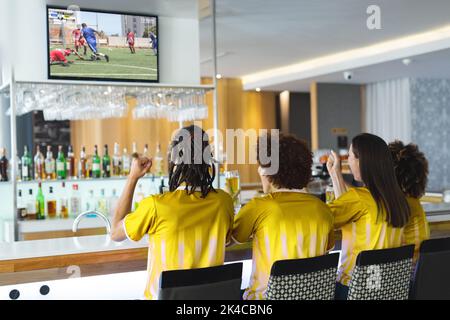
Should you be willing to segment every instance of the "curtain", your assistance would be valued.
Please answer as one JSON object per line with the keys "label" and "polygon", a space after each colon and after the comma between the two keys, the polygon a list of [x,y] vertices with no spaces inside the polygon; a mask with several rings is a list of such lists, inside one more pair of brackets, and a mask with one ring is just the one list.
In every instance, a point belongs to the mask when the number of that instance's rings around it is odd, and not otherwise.
{"label": "curtain", "polygon": [[375,134],[383,138],[387,143],[397,139],[401,140],[406,143],[411,142],[411,112],[410,89],[410,80],[406,78],[379,82],[366,85],[365,118],[365,127],[367,132]]}

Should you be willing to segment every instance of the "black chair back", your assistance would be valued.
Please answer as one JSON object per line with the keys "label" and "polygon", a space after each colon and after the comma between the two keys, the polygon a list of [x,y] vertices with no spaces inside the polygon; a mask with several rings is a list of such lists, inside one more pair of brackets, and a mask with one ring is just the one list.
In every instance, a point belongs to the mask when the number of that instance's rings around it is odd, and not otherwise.
{"label": "black chair back", "polygon": [[241,288],[243,263],[233,263],[219,266],[204,268],[166,271],[162,272],[160,279],[160,286],[158,300],[241,300]]}
{"label": "black chair back", "polygon": [[273,264],[266,294],[266,298],[270,300],[334,300],[336,281],[336,275],[339,258],[339,253],[332,253],[327,255],[310,258],[283,260],[277,261]]}
{"label": "black chair back", "polygon": [[377,250],[363,251],[358,255],[349,285],[348,300],[404,300],[408,299],[412,269],[412,262],[414,251],[414,245],[402,246],[404,247]]}
{"label": "black chair back", "polygon": [[423,241],[421,245],[419,257],[415,270],[413,282],[410,297],[411,299],[422,300],[426,300],[430,299],[437,300],[446,300],[450,299],[450,238],[443,238],[439,239],[432,239]]}

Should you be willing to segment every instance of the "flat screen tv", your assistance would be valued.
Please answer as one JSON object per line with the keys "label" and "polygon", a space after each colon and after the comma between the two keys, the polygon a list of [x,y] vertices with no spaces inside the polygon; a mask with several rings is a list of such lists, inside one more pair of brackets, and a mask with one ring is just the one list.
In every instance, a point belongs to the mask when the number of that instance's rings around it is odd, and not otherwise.
{"label": "flat screen tv", "polygon": [[158,17],[151,15],[95,10],[68,10],[67,8],[47,6],[48,60],[48,79],[90,80],[105,81],[122,81],[159,82],[158,43]]}

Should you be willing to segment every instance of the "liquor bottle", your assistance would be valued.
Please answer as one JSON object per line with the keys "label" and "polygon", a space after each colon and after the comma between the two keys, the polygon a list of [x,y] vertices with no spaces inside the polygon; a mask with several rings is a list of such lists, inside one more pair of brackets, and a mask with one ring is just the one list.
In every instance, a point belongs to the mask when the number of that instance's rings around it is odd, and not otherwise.
{"label": "liquor bottle", "polygon": [[101,189],[100,197],[97,200],[97,210],[105,215],[107,215],[109,210],[108,209],[108,200],[105,196],[105,189]]}
{"label": "liquor bottle", "polygon": [[134,142],[132,144],[132,155],[137,153],[137,144],[138,143]]}
{"label": "liquor bottle", "polygon": [[155,175],[161,177],[163,174],[163,160],[160,143],[158,143],[154,159]]}
{"label": "liquor bottle", "polygon": [[94,154],[92,158],[92,177],[95,178],[100,178],[101,176],[101,162],[100,158],[98,154],[98,148],[96,144],[94,147]]}
{"label": "liquor bottle", "polygon": [[143,154],[143,156],[149,158],[148,145],[149,144],[145,144]]}
{"label": "liquor bottle", "polygon": [[45,219],[45,199],[42,190],[42,186],[41,182],[39,182],[38,187],[38,191],[36,199],[36,219],[42,220],[40,219]]}
{"label": "liquor bottle", "polygon": [[79,178],[83,179],[88,177],[87,172],[87,162],[85,148],[83,145],[80,153],[79,168],[78,173],[79,171]]}
{"label": "liquor bottle", "polygon": [[125,176],[129,174],[131,166],[131,158],[127,152],[127,148],[125,148],[123,149],[122,162],[122,174],[125,175]]}
{"label": "liquor bottle", "polygon": [[145,196],[142,189],[142,184],[140,184],[139,183],[138,188],[134,201],[134,209],[135,211],[138,207],[139,203],[143,200],[144,200]]}
{"label": "liquor bottle", "polygon": [[36,148],[36,153],[34,157],[34,176],[35,180],[39,180],[47,178],[46,177],[44,167],[45,160],[44,156],[41,151],[39,145],[37,145]]}
{"label": "liquor bottle", "polygon": [[55,179],[56,175],[55,168],[55,159],[53,158],[53,154],[51,150],[51,146],[47,146],[47,152],[45,162],[45,167],[46,179]]}
{"label": "liquor bottle", "polygon": [[27,207],[23,197],[22,196],[22,190],[19,189],[18,191],[17,204],[17,216],[18,220],[22,221],[26,219],[27,217],[27,212],[26,207]]}
{"label": "liquor bottle", "polygon": [[0,181],[8,181],[8,171],[9,163],[7,158],[6,157],[6,150],[5,148],[1,148],[0,151]]}
{"label": "liquor bottle", "polygon": [[53,193],[53,187],[49,187],[49,194],[47,200],[47,216],[50,218],[55,218],[57,215],[57,203],[55,197]]}
{"label": "liquor bottle", "polygon": [[69,217],[68,201],[66,197],[66,193],[65,182],[62,182],[62,188],[61,192],[62,196],[60,200],[60,210],[59,214],[60,218],[64,218],[64,219]]}
{"label": "liquor bottle", "polygon": [[89,190],[89,196],[86,201],[85,206],[85,211],[93,211],[97,209],[97,205],[94,196],[94,192],[93,190]]}
{"label": "liquor bottle", "polygon": [[37,203],[36,199],[33,195],[33,190],[31,189],[29,189],[29,195],[27,203],[27,220],[36,220],[37,218]]}
{"label": "liquor bottle", "polygon": [[116,192],[116,189],[113,189],[112,191],[112,195],[108,200],[109,215],[112,217],[113,215],[114,217],[116,206],[117,208],[118,201],[119,199]]}
{"label": "liquor bottle", "polygon": [[61,145],[59,145],[58,148],[58,155],[56,161],[56,167],[57,179],[62,180],[62,179],[66,179],[67,170],[66,169],[67,165],[66,160],[64,156],[63,150]]}
{"label": "liquor bottle", "polygon": [[68,178],[74,178],[76,177],[75,170],[75,159],[73,150],[72,145],[69,145],[68,149],[67,160],[66,158],[67,164],[67,174]]}
{"label": "liquor bottle", "polygon": [[167,190],[167,188],[164,183],[164,179],[162,176],[160,180],[159,192],[160,194],[164,194]]}
{"label": "liquor bottle", "polygon": [[112,161],[113,163],[113,175],[116,176],[120,176],[121,174],[121,166],[122,162],[119,151],[119,145],[120,144],[116,143],[114,145],[114,153]]}
{"label": "liquor bottle", "polygon": [[104,153],[102,161],[103,177],[107,177],[107,178],[111,177],[111,159],[108,153],[108,146],[109,145],[105,144],[104,149]]}
{"label": "liquor bottle", "polygon": [[70,199],[70,215],[75,218],[81,213],[81,199],[79,195],[78,186],[78,184],[73,184],[72,189],[72,193]]}
{"label": "liquor bottle", "polygon": [[22,162],[20,157],[19,156],[17,150],[16,153],[16,175],[15,179],[19,181],[21,181],[21,179],[22,173],[21,175],[22,169]]}
{"label": "liquor bottle", "polygon": [[32,175],[32,160],[30,155],[28,151],[28,148],[25,144],[24,149],[24,153],[22,157],[22,162],[21,175],[22,181],[30,181],[32,178],[31,173]]}

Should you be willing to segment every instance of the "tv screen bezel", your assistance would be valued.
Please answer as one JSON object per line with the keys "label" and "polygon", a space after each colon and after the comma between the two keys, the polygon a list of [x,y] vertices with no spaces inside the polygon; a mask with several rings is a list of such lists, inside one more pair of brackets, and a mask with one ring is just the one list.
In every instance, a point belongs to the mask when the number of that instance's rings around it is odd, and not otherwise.
{"label": "tv screen bezel", "polygon": [[47,78],[50,80],[64,80],[87,81],[114,82],[127,82],[156,83],[160,83],[160,63],[159,59],[160,55],[159,22],[159,16],[152,14],[147,14],[125,11],[102,10],[100,9],[88,9],[80,8],[80,12],[81,11],[96,13],[106,13],[115,14],[136,16],[154,18],[156,19],[156,28],[158,40],[158,48],[156,56],[157,62],[157,79],[153,80],[130,79],[110,78],[85,77],[63,76],[57,76],[51,75],[50,60],[50,41],[49,24],[48,17],[49,13],[49,9],[60,9],[67,10],[67,7],[61,6],[46,5],[46,13],[47,47]]}

